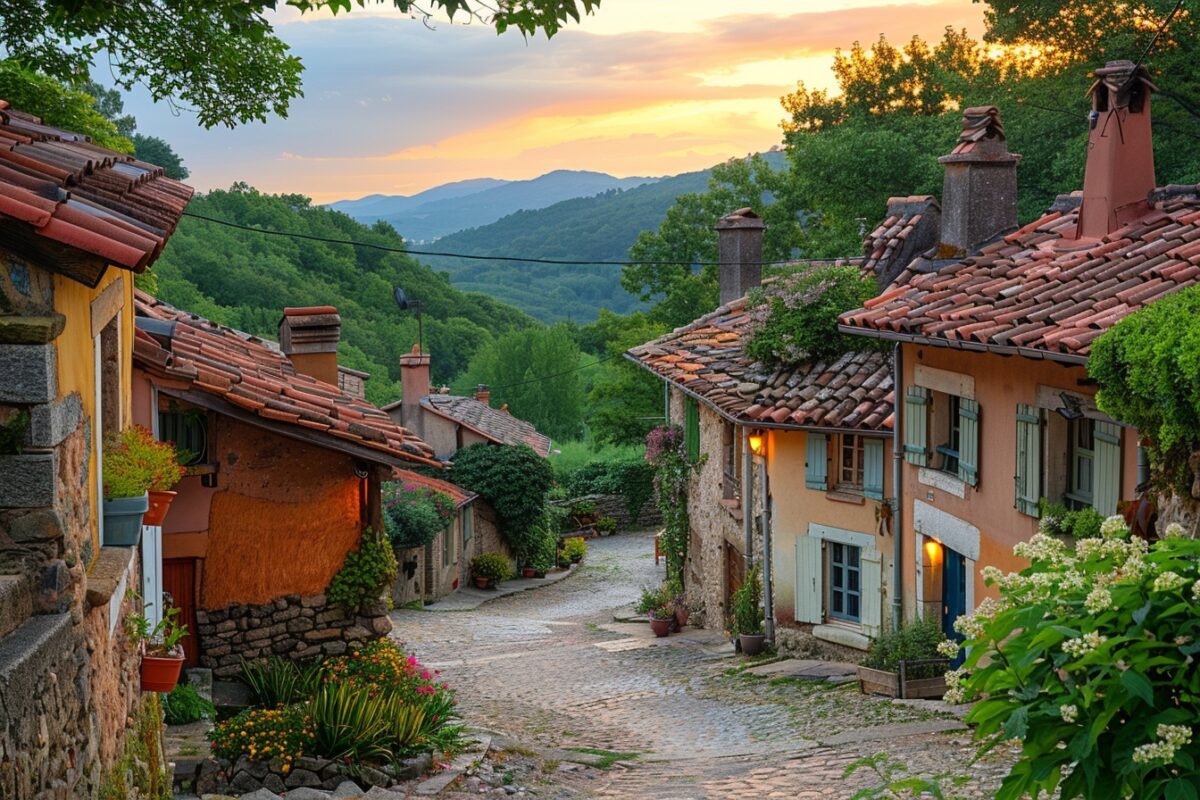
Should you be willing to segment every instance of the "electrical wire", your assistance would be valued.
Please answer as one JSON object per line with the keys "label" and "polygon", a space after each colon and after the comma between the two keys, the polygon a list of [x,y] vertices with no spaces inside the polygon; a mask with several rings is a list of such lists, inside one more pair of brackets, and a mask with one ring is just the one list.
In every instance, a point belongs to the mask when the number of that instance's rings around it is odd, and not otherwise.
{"label": "electrical wire", "polygon": [[1177,3],[1159,27],[1154,36],[1144,49],[1135,63],[1129,78],[1127,81],[1132,81],[1137,71],[1158,41],[1180,9],[1182,8],[1184,0],[1177,0]]}
{"label": "electrical wire", "polygon": [[559,377],[589,368],[613,359],[615,355],[606,355],[590,363],[577,366],[561,372],[544,375],[518,382],[495,386],[489,386],[489,390],[494,391],[502,389],[513,388],[540,382],[549,379]]}
{"label": "electrical wire", "polygon": [[[337,239],[296,232],[280,231],[244,225],[184,210],[182,215],[240,230],[262,234],[314,241],[323,243],[346,245],[409,255],[448,257],[475,260],[575,266],[623,266],[646,265],[654,266],[675,265],[704,266],[722,266],[729,262],[668,260],[616,261],[553,259],[544,258],[470,254],[410,249],[351,240]],[[793,264],[804,259],[789,259],[757,262],[759,266],[779,266]]]}

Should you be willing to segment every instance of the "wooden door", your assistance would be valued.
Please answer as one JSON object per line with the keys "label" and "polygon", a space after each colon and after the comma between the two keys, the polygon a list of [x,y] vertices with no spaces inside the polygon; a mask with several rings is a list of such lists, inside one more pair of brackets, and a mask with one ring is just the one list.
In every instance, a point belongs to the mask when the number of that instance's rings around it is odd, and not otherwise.
{"label": "wooden door", "polygon": [[180,609],[179,620],[188,626],[189,635],[181,639],[186,655],[185,666],[197,666],[199,662],[199,644],[196,619],[197,585],[197,559],[191,558],[163,559],[162,566],[162,584],[164,593],[170,594],[174,605]]}
{"label": "wooden door", "polygon": [[742,553],[727,541],[725,547],[725,561],[726,607],[727,611],[731,611],[730,598],[744,584],[745,570],[745,562]]}

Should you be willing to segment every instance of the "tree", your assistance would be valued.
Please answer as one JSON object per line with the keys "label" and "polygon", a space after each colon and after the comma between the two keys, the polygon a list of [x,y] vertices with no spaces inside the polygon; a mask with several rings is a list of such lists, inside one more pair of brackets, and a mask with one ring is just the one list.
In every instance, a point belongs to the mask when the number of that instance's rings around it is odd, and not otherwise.
{"label": "tree", "polygon": [[135,133],[132,137],[135,158],[162,167],[167,176],[176,180],[182,180],[187,179],[190,173],[180,157],[166,141],[160,138]]}
{"label": "tree", "polygon": [[21,65],[73,84],[84,81],[99,55],[105,54],[121,88],[128,90],[136,83],[145,86],[155,100],[177,101],[195,108],[200,123],[207,127],[265,120],[270,113],[286,116],[290,101],[301,95],[302,63],[275,34],[266,14],[284,6],[306,13],[324,9],[337,13],[386,3],[403,12],[429,16],[425,9],[442,10],[452,17],[468,15],[493,25],[499,33],[514,27],[527,37],[541,31],[551,37],[561,26],[597,9],[600,0],[533,0],[517,3],[476,0],[432,0],[426,5],[411,0],[203,0],[163,3],[152,0],[127,0],[118,4],[96,0],[0,0],[0,46]]}
{"label": "tree", "polygon": [[133,143],[123,135],[116,125],[96,108],[92,97],[83,92],[66,87],[61,82],[24,68],[13,61],[0,59],[0,96],[15,108],[39,114],[46,124],[88,135],[98,144],[120,152],[129,153],[133,151]]}
{"label": "tree", "polygon": [[630,348],[652,340],[667,332],[667,326],[650,321],[641,311],[622,317],[602,308],[598,321],[581,330],[581,339],[591,344],[589,351],[607,358],[593,379],[587,394],[585,418],[589,433],[599,443],[641,445],[651,428],[663,419],[663,389],[661,381],[621,356]]}

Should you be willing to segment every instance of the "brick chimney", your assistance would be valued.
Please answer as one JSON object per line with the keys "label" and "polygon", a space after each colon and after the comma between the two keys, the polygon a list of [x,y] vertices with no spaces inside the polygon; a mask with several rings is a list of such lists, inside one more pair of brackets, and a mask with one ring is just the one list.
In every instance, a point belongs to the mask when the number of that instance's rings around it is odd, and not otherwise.
{"label": "brick chimney", "polygon": [[281,350],[291,361],[296,371],[337,387],[338,383],[337,346],[340,339],[340,317],[335,307],[328,306],[297,308],[285,308],[279,326],[279,338]]}
{"label": "brick chimney", "polygon": [[420,417],[419,407],[420,399],[430,394],[430,355],[421,352],[418,345],[414,345],[411,352],[399,357],[402,394],[402,424],[420,432],[417,422]]}
{"label": "brick chimney", "polygon": [[961,257],[978,250],[981,245],[998,236],[1017,227],[1017,191],[1016,168],[1021,156],[1009,152],[998,109],[993,106],[978,106],[964,110],[960,137],[951,153],[938,159],[945,169],[941,207],[941,257]]}
{"label": "brick chimney", "polygon": [[1089,135],[1082,204],[1080,208],[1077,238],[1092,240],[1099,239],[1151,210],[1146,197],[1156,186],[1151,131],[1151,94],[1156,90],[1145,67],[1139,66],[1135,72],[1133,63],[1127,60],[1111,61],[1095,72],[1096,80],[1089,91],[1093,104],[1089,119]]}
{"label": "brick chimney", "polygon": [[742,208],[720,219],[713,228],[718,232],[719,274],[719,303],[723,306],[747,294],[749,290],[761,285],[763,238],[766,227],[761,218],[749,208]]}
{"label": "brick chimney", "polygon": [[490,396],[490,388],[484,384],[478,384],[474,396],[475,400],[485,404],[488,404]]}

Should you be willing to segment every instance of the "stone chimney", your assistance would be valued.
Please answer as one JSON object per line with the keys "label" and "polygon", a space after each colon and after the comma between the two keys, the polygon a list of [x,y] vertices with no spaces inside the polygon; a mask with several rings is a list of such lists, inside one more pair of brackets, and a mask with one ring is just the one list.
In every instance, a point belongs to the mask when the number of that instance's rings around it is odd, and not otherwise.
{"label": "stone chimney", "polygon": [[761,285],[763,237],[766,226],[758,215],[749,208],[742,208],[720,219],[713,228],[718,232],[719,274],[719,303],[723,306],[747,294],[749,290]]}
{"label": "stone chimney", "polygon": [[1077,239],[1096,240],[1150,211],[1147,196],[1156,186],[1151,131],[1151,93],[1157,90],[1144,67],[1139,66],[1135,72],[1133,63],[1127,60],[1110,61],[1095,72],[1097,79],[1089,91],[1093,105],[1089,117],[1089,135],[1082,204],[1080,208]]}
{"label": "stone chimney", "polygon": [[1009,152],[1005,134],[997,108],[993,106],[978,106],[964,110],[960,137],[951,153],[937,159],[945,167],[941,209],[940,258],[961,257],[978,250],[981,245],[998,236],[1017,227],[1017,191],[1016,168],[1021,156]]}
{"label": "stone chimney", "polygon": [[474,396],[475,400],[485,404],[488,404],[490,396],[490,388],[484,384],[478,384]]}
{"label": "stone chimney", "polygon": [[430,367],[431,359],[430,355],[420,352],[419,345],[414,345],[410,353],[399,356],[402,391],[402,405],[405,410],[404,417],[406,426],[411,418],[408,409],[417,409],[421,398],[430,395]]}
{"label": "stone chimney", "polygon": [[337,348],[340,338],[340,317],[335,307],[329,306],[299,308],[285,308],[279,326],[279,338],[281,350],[291,361],[296,371],[337,387],[339,382],[337,359]]}

